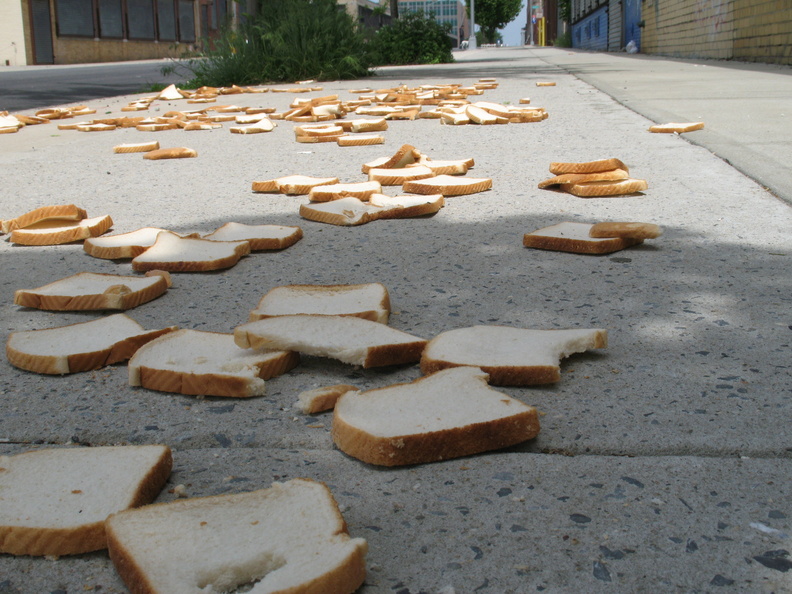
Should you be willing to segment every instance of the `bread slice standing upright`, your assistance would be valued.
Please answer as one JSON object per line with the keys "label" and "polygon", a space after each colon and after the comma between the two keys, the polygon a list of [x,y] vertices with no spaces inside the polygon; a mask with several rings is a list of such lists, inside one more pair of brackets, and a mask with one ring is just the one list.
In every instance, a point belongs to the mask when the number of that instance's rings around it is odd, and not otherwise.
{"label": "bread slice standing upright", "polygon": [[106,548],[105,521],[110,514],[149,503],[155,499],[170,475],[172,464],[171,449],[164,445],[76,447],[35,450],[11,456],[0,456],[0,491],[2,498],[0,509],[0,552],[18,555],[55,556],[77,554]]}
{"label": "bread slice standing upright", "polygon": [[107,519],[110,558],[132,594],[170,594],[194,592],[229,592],[247,584],[256,583],[251,592],[259,594],[294,593],[350,594],[361,586],[365,578],[366,540],[349,536],[347,526],[329,489],[323,484],[312,480],[297,478],[284,483],[274,483],[270,488],[244,493],[181,500],[118,513]]}
{"label": "bread slice standing upright", "polygon": [[333,440],[340,450],[367,463],[388,466],[434,462],[506,447],[535,437],[540,429],[537,410],[487,386],[487,375],[480,368],[463,366],[441,371],[412,382],[363,392],[348,391],[335,404],[332,431]]}

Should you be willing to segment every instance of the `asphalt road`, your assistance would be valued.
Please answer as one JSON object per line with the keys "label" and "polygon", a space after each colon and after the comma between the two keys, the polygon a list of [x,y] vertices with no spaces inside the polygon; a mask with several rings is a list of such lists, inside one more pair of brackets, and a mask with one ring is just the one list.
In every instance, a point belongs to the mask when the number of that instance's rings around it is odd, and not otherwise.
{"label": "asphalt road", "polygon": [[173,63],[169,60],[143,61],[59,66],[33,66],[0,68],[0,109],[11,112],[77,103],[114,96],[144,92],[156,83],[174,83],[182,81],[189,77],[176,74],[165,76],[160,69]]}

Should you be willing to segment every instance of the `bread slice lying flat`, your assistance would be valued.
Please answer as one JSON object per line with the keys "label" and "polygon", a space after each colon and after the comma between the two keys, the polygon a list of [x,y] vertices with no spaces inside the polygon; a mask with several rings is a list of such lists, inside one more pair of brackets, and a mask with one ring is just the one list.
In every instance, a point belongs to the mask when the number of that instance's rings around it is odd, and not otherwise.
{"label": "bread slice lying flat", "polygon": [[377,193],[381,193],[382,189],[381,184],[375,181],[340,184],[335,184],[313,187],[308,195],[311,202],[326,202],[347,197],[354,197],[364,201],[368,200],[370,196]]}
{"label": "bread slice lying flat", "polygon": [[633,194],[644,191],[648,188],[648,183],[642,179],[628,178],[623,180],[611,181],[596,181],[565,184],[561,184],[560,188],[564,191],[579,197],[587,198],[594,197],[619,196]]}
{"label": "bread slice lying flat", "polygon": [[112,227],[113,221],[109,215],[87,218],[75,221],[65,221],[61,219],[47,219],[12,231],[10,237],[12,243],[24,245],[58,245],[83,240],[90,237],[96,237],[103,234]]}
{"label": "bread slice lying flat", "polygon": [[435,173],[429,168],[422,165],[410,165],[412,166],[401,168],[373,168],[368,171],[369,181],[376,181],[385,186],[399,186],[409,181],[435,177]]}
{"label": "bread slice lying flat", "polygon": [[332,358],[343,362],[368,368],[417,362],[427,341],[377,322],[349,316],[340,316],[300,314],[273,317],[247,323],[236,328],[234,334],[236,344],[243,348],[258,348],[292,350],[309,355]]}
{"label": "bread slice lying flat", "polygon": [[173,331],[175,327],[147,331],[137,322],[125,314],[119,313],[87,322],[40,330],[13,332],[9,335],[6,346],[6,355],[9,363],[19,368],[43,374],[67,374],[96,369],[129,359],[142,345],[163,334]]}
{"label": "bread slice lying flat", "polygon": [[604,222],[594,224],[589,231],[590,237],[599,238],[618,237],[635,239],[640,240],[657,238],[662,235],[662,228],[656,224],[636,222]]}
{"label": "bread slice lying flat", "polygon": [[308,194],[313,187],[339,183],[338,177],[316,177],[300,175],[293,175],[264,181],[255,181],[251,184],[253,192],[276,193],[280,193],[292,195],[301,195]]}
{"label": "bread slice lying flat", "polygon": [[351,226],[364,224],[380,219],[407,218],[434,214],[444,206],[444,199],[442,195],[416,196],[403,196],[391,197],[380,194],[374,194],[365,202],[353,197],[344,198],[325,203],[311,203],[301,205],[299,212],[302,217],[313,221],[344,226]]}
{"label": "bread slice lying flat", "polygon": [[250,243],[246,241],[215,241],[190,237],[183,237],[167,231],[158,233],[155,244],[133,259],[132,264],[133,269],[137,271],[145,271],[157,269],[173,272],[203,272],[229,268],[235,265],[244,256],[250,253]]}
{"label": "bread slice lying flat", "polygon": [[552,174],[559,175],[569,173],[591,173],[619,169],[629,171],[629,168],[620,160],[616,158],[609,158],[594,161],[584,162],[552,162],[549,169]]}
{"label": "bread slice lying flat", "polygon": [[167,272],[153,271],[144,276],[124,276],[83,272],[34,289],[15,291],[14,303],[21,306],[56,311],[99,310],[127,310],[157,298],[166,292],[170,285],[170,276]]}
{"label": "bread slice lying flat", "polygon": [[485,191],[492,188],[492,180],[489,178],[471,178],[463,176],[439,175],[432,178],[405,182],[402,186],[403,191],[421,194],[440,194],[444,196],[452,196],[472,194]]}
{"label": "bread slice lying flat", "polygon": [[0,491],[2,498],[0,509],[0,552],[18,555],[72,555],[106,548],[105,520],[110,514],[149,503],[155,499],[170,475],[172,464],[171,449],[163,445],[144,446],[80,447],[36,450],[12,456],[0,456]]}
{"label": "bread slice lying flat", "polygon": [[141,347],[128,362],[129,384],[154,390],[191,395],[203,395],[227,397],[246,397],[263,395],[265,391],[265,380],[287,372],[299,364],[299,355],[289,351],[258,351],[236,347],[233,335],[219,333],[182,329],[162,336]]}
{"label": "bread slice lying flat", "polygon": [[346,453],[367,463],[388,466],[434,462],[510,446],[534,438],[540,431],[537,410],[487,386],[487,374],[475,367],[457,367],[435,373],[412,382],[363,392],[349,392],[340,397],[334,408],[332,435],[336,446]]}
{"label": "bread slice lying flat", "polygon": [[490,375],[490,384],[521,386],[556,382],[560,380],[560,360],[572,354],[607,347],[607,331],[600,329],[541,330],[482,325],[452,330],[440,334],[430,341],[421,357],[421,371],[426,375],[446,368],[466,365],[479,367]]}
{"label": "bread slice lying flat", "polygon": [[8,233],[17,229],[24,228],[37,223],[50,219],[57,219],[65,221],[78,221],[86,218],[87,214],[85,210],[72,204],[54,205],[37,208],[18,217],[1,221],[0,226],[3,233]]}
{"label": "bread slice lying flat", "polygon": [[297,226],[272,225],[268,224],[260,225],[250,225],[233,222],[228,222],[210,234],[206,235],[202,238],[217,241],[249,241],[251,251],[274,250],[281,250],[293,245],[303,237],[302,229]]}
{"label": "bread slice lying flat", "polygon": [[704,122],[697,122],[679,123],[673,122],[671,123],[661,124],[650,126],[648,130],[655,133],[679,133],[677,134],[703,129],[705,125]]}
{"label": "bread slice lying flat", "polygon": [[246,493],[180,500],[122,512],[111,516],[107,522],[109,554],[118,572],[133,594],[169,594],[195,592],[231,592],[242,586],[255,583],[250,592],[258,594],[283,593],[350,594],[359,588],[365,578],[366,541],[360,538],[350,538],[346,524],[331,493],[323,484],[307,479],[294,479],[284,483],[274,483],[271,488]]}
{"label": "bread slice lying flat", "polygon": [[84,251],[94,257],[104,259],[130,259],[139,255],[154,244],[159,233],[166,230],[155,227],[146,227],[130,232],[121,234],[107,235],[100,237],[87,238],[83,244]]}
{"label": "bread slice lying flat", "polygon": [[582,183],[597,181],[620,181],[629,178],[629,174],[626,170],[620,169],[616,169],[601,172],[589,173],[570,173],[562,174],[541,182],[538,185],[539,188],[546,188],[556,185]]}
{"label": "bread slice lying flat", "polygon": [[250,312],[249,322],[279,315],[307,314],[353,316],[381,323],[387,324],[390,312],[390,298],[386,287],[380,283],[366,283],[351,285],[291,285],[275,287],[263,296],[256,308]]}
{"label": "bread slice lying flat", "polygon": [[524,235],[523,242],[524,247],[584,254],[608,254],[641,243],[642,239],[637,238],[612,236],[608,237],[591,237],[591,231],[594,225],[586,223],[568,222],[564,222],[540,229]]}

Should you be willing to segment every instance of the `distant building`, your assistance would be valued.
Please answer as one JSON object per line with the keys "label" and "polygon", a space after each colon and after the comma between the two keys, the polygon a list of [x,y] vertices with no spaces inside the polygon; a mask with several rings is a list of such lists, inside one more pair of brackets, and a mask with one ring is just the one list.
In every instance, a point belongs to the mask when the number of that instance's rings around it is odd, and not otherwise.
{"label": "distant building", "polygon": [[344,5],[347,11],[359,24],[372,29],[377,29],[391,22],[390,9],[390,4],[388,0],[381,2],[373,0],[338,0],[339,5]]}
{"label": "distant building", "polygon": [[451,27],[451,37],[455,47],[459,47],[462,41],[468,39],[470,35],[469,21],[463,0],[399,0],[398,5],[400,15],[421,10],[427,14],[434,14],[435,20],[441,23],[449,23]]}

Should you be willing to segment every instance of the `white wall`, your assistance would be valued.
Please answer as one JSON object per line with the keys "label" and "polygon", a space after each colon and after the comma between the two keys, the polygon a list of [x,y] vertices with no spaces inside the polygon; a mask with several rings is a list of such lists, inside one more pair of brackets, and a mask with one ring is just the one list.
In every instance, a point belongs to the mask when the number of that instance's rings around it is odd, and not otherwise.
{"label": "white wall", "polygon": [[26,58],[21,0],[0,0],[0,68],[7,65],[14,66],[27,65]]}

